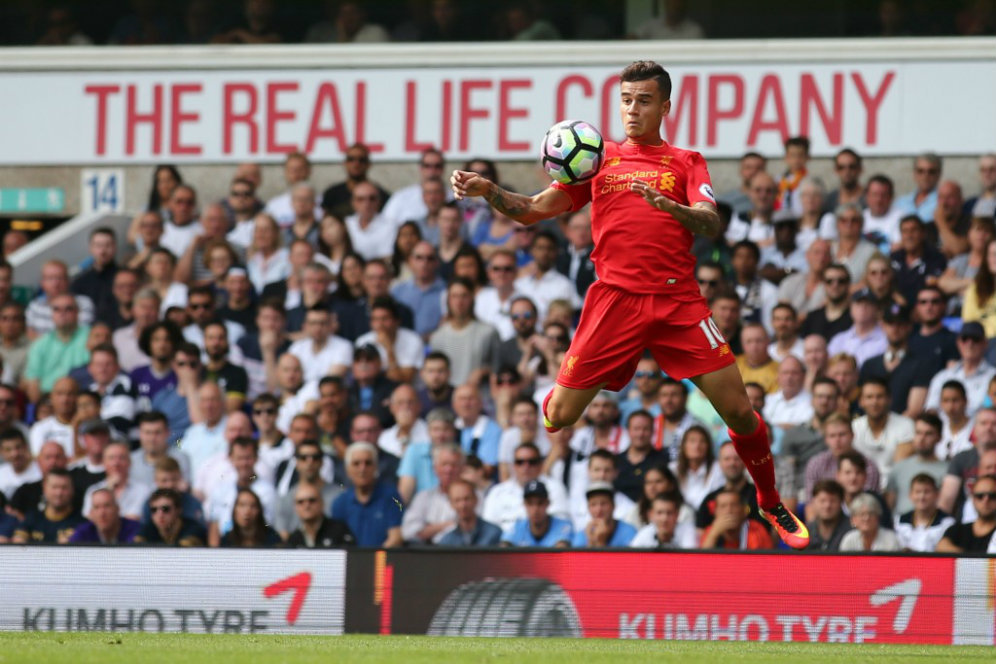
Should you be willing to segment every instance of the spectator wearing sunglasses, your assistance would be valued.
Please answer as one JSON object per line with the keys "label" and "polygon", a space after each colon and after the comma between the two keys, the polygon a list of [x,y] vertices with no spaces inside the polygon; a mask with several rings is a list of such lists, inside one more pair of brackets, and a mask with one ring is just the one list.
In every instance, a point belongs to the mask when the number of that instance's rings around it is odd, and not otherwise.
{"label": "spectator wearing sunglasses", "polygon": [[[302,442],[297,446],[294,456],[296,479],[289,492],[278,499],[275,507],[273,527],[285,539],[302,529],[307,529],[303,524],[311,521],[313,506],[301,502],[302,490],[306,491],[306,496],[316,496],[320,515],[330,513],[334,500],[344,492],[342,488],[332,483],[325,482],[320,472],[326,456],[317,440],[310,439]],[[345,532],[352,536],[346,527],[342,537],[333,539],[345,541]],[[308,526],[315,527],[312,521]]]}
{"label": "spectator wearing sunglasses", "polygon": [[148,502],[151,520],[144,525],[134,540],[135,543],[155,544],[178,547],[201,547],[205,546],[207,536],[204,527],[195,521],[183,516],[181,510],[182,497],[180,493],[174,489],[161,488],[152,493]]}
{"label": "spectator wearing sunglasses", "polygon": [[938,545],[936,551],[944,553],[977,553],[994,552],[993,540],[996,535],[996,476],[986,475],[977,478],[971,493],[971,502],[977,513],[976,521],[952,525],[945,533]]}
{"label": "spectator wearing sunglasses", "polygon": [[[344,163],[346,174],[346,180],[331,185],[323,192],[322,201],[322,207],[326,213],[339,219],[343,219],[354,213],[351,199],[353,190],[357,184],[369,181],[368,176],[371,166],[370,149],[362,143],[355,143],[347,149]],[[378,184],[373,183],[380,195],[381,210],[390,197],[390,193]]]}
{"label": "spectator wearing sunglasses", "polygon": [[324,503],[324,498],[319,489],[311,484],[299,484],[292,495],[294,503],[294,515],[300,524],[287,539],[287,546],[293,548],[332,548],[355,545],[355,538],[345,522],[325,517],[329,509]]}
{"label": "spectator wearing sunglasses", "polygon": [[549,501],[548,514],[570,522],[570,507],[566,489],[560,481],[551,477],[542,475],[543,458],[538,448],[533,443],[522,443],[515,451],[513,459],[512,476],[507,480],[496,485],[489,491],[485,500],[482,515],[484,519],[501,527],[506,533],[510,532],[517,520],[526,518],[526,511],[524,503],[524,488],[532,482],[539,481],[544,485],[548,493]]}

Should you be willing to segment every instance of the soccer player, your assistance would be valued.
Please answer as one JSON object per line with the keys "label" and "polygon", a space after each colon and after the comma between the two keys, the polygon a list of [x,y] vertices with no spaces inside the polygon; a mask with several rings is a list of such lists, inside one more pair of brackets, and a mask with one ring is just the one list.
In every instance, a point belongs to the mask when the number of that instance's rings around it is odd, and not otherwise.
{"label": "soccer player", "polygon": [[450,179],[456,198],[482,197],[497,210],[527,225],[590,205],[595,248],[591,255],[600,279],[590,287],[576,335],[562,363],[555,385],[543,402],[544,423],[549,432],[574,424],[600,389],[620,390],[629,382],[645,347],[649,349],[663,370],[675,380],[691,378],[728,425],[730,437],[755,482],[761,511],[787,545],[803,550],[810,537],[804,524],[783,505],[775,485],[774,465],[765,424],[751,406],[729,346],[712,319],[708,305],[700,293],[694,276],[693,233],[713,237],[721,230],[705,160],[700,154],[668,145],[660,136],[661,123],[670,110],[670,75],[657,63],[642,60],[627,67],[621,73],[620,113],[627,138],[623,143],[606,142],[603,166],[591,181],[572,186],[555,183],[533,197],[512,193],[473,172],[455,170]]}

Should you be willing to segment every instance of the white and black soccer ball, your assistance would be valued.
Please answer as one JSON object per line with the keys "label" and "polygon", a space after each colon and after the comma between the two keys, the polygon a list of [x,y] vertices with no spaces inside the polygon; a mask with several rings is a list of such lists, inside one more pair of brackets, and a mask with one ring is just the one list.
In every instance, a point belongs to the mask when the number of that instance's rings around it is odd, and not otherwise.
{"label": "white and black soccer ball", "polygon": [[588,122],[577,120],[566,120],[556,124],[547,131],[541,146],[541,160],[543,168],[552,179],[564,184],[577,184],[591,179],[598,171],[603,163],[604,149],[604,141],[598,130]]}

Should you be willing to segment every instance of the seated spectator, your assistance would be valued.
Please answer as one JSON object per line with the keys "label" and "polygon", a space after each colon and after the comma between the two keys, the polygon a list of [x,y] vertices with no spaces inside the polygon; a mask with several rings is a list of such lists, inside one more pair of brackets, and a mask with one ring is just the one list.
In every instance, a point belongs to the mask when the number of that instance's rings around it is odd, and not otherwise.
{"label": "seated spectator", "polygon": [[455,418],[452,412],[445,408],[433,408],[426,417],[428,441],[413,441],[405,450],[398,468],[398,489],[403,502],[407,504],[416,493],[438,485],[438,480],[433,469],[432,450],[439,446],[456,442]]}
{"label": "seated spectator", "polygon": [[69,374],[72,369],[89,361],[89,351],[86,344],[90,332],[89,328],[78,325],[78,305],[70,294],[60,294],[51,298],[51,307],[54,329],[36,338],[29,349],[22,387],[31,401],[37,403],[42,393],[51,391],[57,380]]}
{"label": "seated spectator", "polygon": [[590,518],[586,526],[576,532],[572,540],[572,547],[623,547],[628,545],[636,535],[636,529],[629,524],[614,517],[616,492],[611,482],[598,481],[590,483],[586,491],[588,510]]}
{"label": "seated spectator", "polygon": [[69,539],[69,543],[109,544],[131,543],[140,530],[140,525],[138,521],[127,518],[122,518],[112,489],[104,488],[91,493],[91,507],[85,522],[77,528]]}
{"label": "seated spectator", "polygon": [[[180,516],[204,527],[205,517],[202,503],[189,490],[189,483],[184,479],[178,462],[172,457],[164,457],[155,464],[154,483],[155,489],[153,495],[158,491],[166,489],[178,492],[180,503]],[[151,501],[151,497],[144,508],[142,521],[143,525],[150,523],[153,517],[149,507]],[[206,530],[202,541],[206,542]]]}
{"label": "seated spectator", "polygon": [[957,337],[957,348],[961,361],[939,371],[931,379],[924,408],[928,410],[937,410],[941,407],[940,400],[942,388],[949,380],[958,380],[964,384],[968,397],[968,414],[971,418],[980,410],[989,382],[996,374],[996,368],[989,364],[984,358],[986,346],[986,335],[983,326],[976,322],[968,322],[963,325]]}
{"label": "seated spectator", "polygon": [[850,308],[850,316],[853,322],[852,326],[846,330],[837,334],[830,340],[827,350],[831,357],[843,352],[856,358],[859,369],[866,359],[885,353],[888,346],[887,338],[879,323],[880,319],[880,312],[873,294],[868,289],[862,289],[852,296]]}
{"label": "seated spectator", "polygon": [[84,498],[83,513],[89,514],[93,493],[103,488],[111,489],[124,517],[140,521],[144,505],[154,488],[150,484],[140,483],[130,476],[131,454],[128,444],[114,441],[105,447],[103,455],[103,464],[107,478],[94,484],[87,490]]}
{"label": "seated spectator", "polygon": [[798,335],[799,324],[797,312],[793,306],[785,302],[781,302],[772,309],[772,326],[774,331],[772,343],[768,346],[768,353],[775,361],[780,362],[790,355],[795,356],[800,362],[804,359],[803,339]]}
{"label": "seated spectator", "polygon": [[903,215],[902,211],[893,205],[894,197],[894,182],[885,175],[878,174],[872,176],[867,183],[864,194],[867,205],[864,211],[864,230],[867,237],[876,244],[882,253],[887,253],[898,247],[900,240],[899,221]]}
{"label": "seated spectator", "polygon": [[[807,497],[811,497],[816,482],[822,479],[835,479],[838,471],[838,461],[844,453],[853,451],[853,440],[854,436],[850,418],[835,412],[827,418],[822,427],[827,450],[811,458],[806,467],[805,476]],[[865,490],[877,490],[880,485],[880,474],[874,462],[866,459],[867,463],[867,480],[863,486]]]}
{"label": "seated spectator", "polygon": [[450,484],[448,494],[451,507],[455,515],[454,525],[439,536],[437,544],[443,547],[494,547],[499,545],[503,534],[501,528],[478,517],[477,508],[479,501],[476,487],[469,481],[457,478]]}
{"label": "seated spectator", "polygon": [[397,303],[389,297],[376,298],[371,304],[370,323],[371,331],[358,337],[355,343],[357,349],[367,345],[373,345],[377,350],[386,369],[386,378],[398,382],[411,382],[417,371],[422,366],[424,355],[424,345],[418,334],[411,330],[400,327],[400,317]]}
{"label": "seated spectator", "polygon": [[705,496],[723,485],[724,480],[721,468],[716,462],[710,435],[704,427],[696,425],[686,430],[682,438],[676,460],[670,463],[669,468],[679,481],[679,487],[685,500],[694,510],[698,510]]}
{"label": "seated spectator", "polygon": [[921,288],[928,285],[937,285],[938,278],[942,275],[947,266],[947,258],[929,242],[927,228],[921,218],[914,214],[903,217],[900,222],[900,249],[891,253],[892,266],[896,276],[896,288],[907,302],[912,302]]}
{"label": "seated spectator", "polygon": [[34,543],[67,543],[72,535],[85,521],[73,504],[73,482],[67,470],[54,468],[45,475],[42,486],[44,505],[29,512],[17,527],[12,538],[12,542],[21,544]]}
{"label": "seated spectator", "polygon": [[73,311],[77,315],[80,326],[87,327],[95,321],[95,305],[87,295],[75,295],[70,291],[69,273],[66,264],[58,260],[50,260],[42,265],[39,285],[42,292],[29,303],[26,311],[27,331],[28,338],[33,341],[60,327],[55,317],[53,307],[58,296],[67,295],[74,299],[76,305]]}
{"label": "seated spectator", "polygon": [[[618,476],[618,455],[604,448],[597,448],[590,453],[585,460],[575,463],[571,473],[578,466],[586,467],[586,474],[582,476],[572,474],[569,493],[570,505],[570,513],[576,533],[588,524],[590,517],[586,492],[591,483],[605,483],[614,484]],[[617,490],[613,498],[615,507],[614,516],[618,519],[627,519],[632,513],[636,504],[627,495]]]}
{"label": "seated spectator", "polygon": [[76,401],[78,393],[77,383],[68,377],[56,381],[50,393],[50,397],[52,405],[52,415],[39,420],[31,427],[29,439],[32,454],[36,456],[40,453],[41,447],[45,442],[54,441],[60,443],[68,458],[74,458],[78,455],[75,447],[75,433]]}
{"label": "seated spectator", "polygon": [[[339,219],[344,219],[354,213],[351,201],[351,193],[357,184],[368,181],[368,174],[371,167],[370,151],[368,147],[361,143],[354,143],[345,151],[344,164],[346,175],[346,181],[330,185],[323,193],[322,200],[322,207],[327,214]],[[379,192],[381,201],[387,202],[391,194],[382,187],[374,183]]]}
{"label": "seated spectator", "polygon": [[237,264],[228,268],[224,274],[220,283],[220,305],[216,313],[222,321],[229,321],[240,325],[248,332],[255,332],[256,307],[254,294],[246,270]]}
{"label": "seated spectator", "polygon": [[117,252],[116,235],[114,230],[108,227],[98,227],[89,233],[89,266],[72,280],[70,290],[73,294],[86,296],[92,301],[97,312],[107,312],[115,308],[114,297],[112,293],[112,285],[119,266],[114,259]]}
{"label": "seated spectator", "polygon": [[831,244],[832,259],[834,263],[842,264],[848,271],[855,283],[862,283],[871,259],[877,252],[877,245],[864,238],[864,216],[861,207],[856,203],[843,203],[835,210],[836,222],[836,240]]}
{"label": "seated spectator", "polygon": [[346,217],[345,221],[354,251],[366,260],[381,258],[389,259],[395,238],[397,225],[392,223],[387,215],[387,208],[381,213],[382,202],[379,187],[368,181],[358,183],[353,187],[351,199],[354,214]]}
{"label": "seated spectator", "polygon": [[402,516],[400,496],[392,486],[377,480],[378,451],[374,445],[366,442],[353,442],[347,450],[345,461],[347,475],[353,486],[337,498],[332,507],[332,518],[346,522],[356,538],[358,546],[365,547],[391,548],[401,545],[403,541],[400,527]]}
{"label": "seated spectator", "polygon": [[696,536],[694,542],[700,541],[705,529],[712,523],[715,517],[716,498],[721,491],[733,489],[739,492],[749,509],[748,517],[766,525],[767,521],[761,516],[758,506],[756,488],[745,471],[745,466],[734,448],[732,441],[726,441],[720,446],[717,463],[722,473],[723,483],[721,487],[712,491],[705,496],[695,514],[694,523]]}
{"label": "seated spectator", "polygon": [[915,184],[914,191],[899,197],[894,204],[904,215],[915,215],[924,221],[933,219],[935,209],[937,205],[937,186],[940,180],[942,169],[942,160],[938,155],[931,153],[924,153],[917,156],[914,160],[913,177]]}
{"label": "seated spectator", "polygon": [[319,488],[308,483],[299,483],[291,495],[295,506],[294,512],[299,525],[288,537],[286,545],[290,548],[334,548],[355,545],[355,537],[344,522],[328,518],[324,514],[324,500]]}
{"label": "seated spectator", "polygon": [[[968,230],[968,250],[950,259],[944,272],[938,279],[937,286],[952,298],[949,309],[954,315],[964,315],[964,300],[972,291],[974,299],[972,306],[976,307],[976,311],[984,310],[987,298],[979,298],[976,278],[980,270],[988,271],[991,276],[996,270],[996,252],[991,262],[989,258],[989,246],[996,237],[996,230],[993,217],[973,217]],[[983,285],[987,279],[983,277]],[[979,320],[978,317],[969,320]]]}
{"label": "seated spectator", "polygon": [[456,444],[444,443],[433,448],[432,452],[434,473],[438,481],[437,486],[416,493],[404,513],[401,524],[402,537],[408,544],[436,544],[443,534],[456,524],[457,518],[449,499],[449,490],[452,483],[459,479],[465,455]]}
{"label": "seated spectator", "polygon": [[545,457],[551,450],[549,435],[541,424],[539,406],[531,397],[522,394],[523,387],[521,377],[514,368],[508,367],[495,376],[492,396],[495,401],[496,418],[500,424],[505,416],[505,428],[500,439],[498,472],[499,480],[503,481],[511,475],[512,457],[517,446],[524,442],[534,443]]}
{"label": "seated spectator", "polygon": [[[52,470],[64,470],[68,473],[68,460],[62,445],[56,442],[47,442],[42,445],[41,451],[36,456],[36,460],[41,476],[41,480],[26,482],[15,490],[8,503],[6,510],[20,520],[24,519],[26,515],[36,510],[45,510],[46,502],[44,498],[44,487],[45,479]],[[78,511],[82,508],[82,496],[77,496],[74,491],[73,500],[73,508]],[[70,482],[72,477],[70,473]]]}
{"label": "seated spectator", "polygon": [[151,400],[151,409],[163,412],[168,418],[171,442],[181,440],[191,424],[191,414],[190,403],[198,403],[198,391],[201,385],[200,374],[200,350],[194,345],[188,342],[181,342],[176,348],[172,357],[172,369],[176,377],[176,384],[172,389],[167,387],[158,391]]}
{"label": "seated spectator", "polygon": [[[684,383],[668,377],[661,380],[657,395],[657,403],[658,415],[654,418],[653,447],[664,454],[669,461],[677,459],[681,442],[686,432],[693,426],[703,426],[702,422],[688,411],[688,388]],[[628,443],[628,432],[625,437]]]}
{"label": "seated spectator", "polygon": [[732,263],[734,275],[734,287],[741,300],[741,315],[744,323],[761,323],[767,332],[771,331],[771,313],[778,300],[778,288],[762,277],[758,271],[760,260],[760,250],[754,242],[743,240],[734,245],[732,251]]}
{"label": "seated spectator", "polygon": [[859,403],[865,414],[852,422],[852,429],[854,433],[853,445],[855,450],[874,461],[880,472],[883,485],[895,462],[903,459],[913,454],[911,445],[914,435],[914,424],[912,419],[893,412],[889,409],[891,398],[888,382],[880,378],[869,378],[861,385]]}
{"label": "seated spectator", "polygon": [[977,515],[975,520],[952,525],[946,530],[935,551],[945,553],[981,553],[986,552],[996,531],[996,476],[991,475],[981,475],[976,479],[971,496],[972,504]]}
{"label": "seated spectator", "polygon": [[272,481],[258,477],[255,468],[258,458],[258,443],[253,438],[237,437],[229,445],[229,460],[234,470],[234,474],[226,474],[224,478],[214,484],[205,504],[208,526],[208,542],[210,546],[217,546],[227,533],[233,529],[233,509],[242,490],[246,489],[251,491],[262,509],[266,523],[272,523],[277,498]]}
{"label": "seated spectator", "polygon": [[285,280],[290,274],[289,250],[282,246],[282,241],[280,227],[275,219],[269,215],[262,213],[256,216],[253,234],[253,241],[247,249],[246,269],[250,280],[256,292],[260,294],[268,284]]}
{"label": "seated spectator", "polygon": [[[26,333],[25,311],[24,306],[17,302],[10,301],[0,305],[0,359],[3,369],[0,378],[4,384],[16,385],[20,383],[26,366],[30,344]],[[2,285],[4,274],[9,273],[12,281],[12,275],[0,258],[0,285]]]}
{"label": "seated spectator", "polygon": [[[251,231],[245,234],[241,232],[246,226],[251,224],[256,214],[262,211],[264,204],[256,196],[257,184],[255,180],[242,176],[238,171],[231,181],[228,195],[219,201],[228,218],[228,227],[231,229],[226,238],[230,243],[243,249],[248,245],[249,239],[245,235],[251,236]],[[254,167],[258,170],[258,165],[248,164],[242,166]]]}
{"label": "seated spectator", "polygon": [[197,195],[195,190],[187,184],[179,184],[174,188],[167,204],[168,210],[164,226],[164,232],[160,239],[160,246],[170,251],[176,259],[184,255],[190,244],[201,234],[203,230],[197,218]]}
{"label": "seated spectator", "polygon": [[264,508],[258,496],[250,488],[240,488],[233,506],[231,516],[231,529],[221,538],[219,546],[227,548],[269,548],[282,546],[283,542],[278,533],[267,524],[264,515]]}
{"label": "seated spectator", "polygon": [[303,240],[313,247],[317,247],[320,233],[319,221],[323,215],[321,209],[314,207],[317,196],[315,189],[309,183],[300,182],[291,187],[291,204],[293,215],[293,222],[282,229],[283,244],[290,248],[295,241]]}
{"label": "seated spectator", "polygon": [[[294,454],[293,473],[287,471],[293,466],[288,461],[277,469],[278,487],[278,497],[275,505],[273,527],[285,538],[300,526],[295,505],[295,489],[304,484],[311,486],[318,492],[322,499],[322,513],[330,513],[332,505],[343,489],[323,477],[323,465],[332,465],[317,440],[306,438],[294,444]],[[303,414],[294,420],[294,426],[308,424],[309,420]],[[280,493],[288,476],[286,483],[290,486],[285,495]]]}
{"label": "seated spectator", "polygon": [[515,449],[512,475],[509,479],[494,486],[488,493],[483,504],[482,517],[508,533],[517,520],[523,518],[523,493],[525,486],[534,481],[541,481],[548,496],[551,514],[559,518],[569,519],[571,515],[566,490],[561,482],[553,478],[542,474],[543,459],[537,447],[530,443],[522,443]]}
{"label": "seated spectator", "polygon": [[318,380],[327,375],[341,376],[346,374],[352,361],[353,347],[347,340],[335,335],[336,322],[334,314],[326,309],[314,308],[306,313],[303,329],[304,337],[291,344],[287,351],[299,358],[304,369],[304,380],[309,382]]}
{"label": "seated spectator", "polygon": [[68,466],[74,483],[74,497],[79,498],[84,496],[89,488],[106,478],[106,470],[104,464],[104,455],[107,447],[111,441],[111,429],[107,423],[97,418],[81,420],[77,428],[79,441],[84,455]]}
{"label": "seated spectator", "polygon": [[769,336],[763,325],[757,322],[749,322],[743,326],[740,337],[743,354],[737,356],[736,362],[744,381],[759,383],[769,394],[777,391],[777,378],[778,362],[771,358],[768,352],[769,342]]}
{"label": "seated spectator", "polygon": [[[281,228],[289,226],[293,223],[294,215],[292,204],[291,191],[296,184],[308,182],[312,173],[312,165],[308,157],[300,152],[291,152],[284,157],[283,174],[287,190],[267,201],[264,212],[275,220]],[[316,209],[315,214],[320,217],[321,211],[316,200],[315,205]]]}
{"label": "seated spectator", "polygon": [[[231,267],[240,261],[233,247],[226,242],[226,235],[228,231],[228,217],[222,204],[213,203],[205,206],[201,212],[199,233],[194,236],[182,253],[176,254],[177,262],[174,273],[174,280],[194,285],[209,285],[219,274],[224,274],[222,267]],[[220,246],[229,258],[228,265],[214,266],[214,250]]]}
{"label": "seated spectator", "polygon": [[935,414],[927,412],[920,415],[914,420],[914,436],[911,444],[912,452],[910,456],[895,463],[889,474],[885,492],[886,502],[896,514],[905,514],[914,509],[909,492],[913,478],[923,475],[933,477],[938,488],[943,481],[949,462],[937,458],[935,450],[939,443],[942,427],[941,420]]}
{"label": "seated spectator", "polygon": [[419,397],[422,417],[426,417],[428,413],[437,408],[451,410],[453,389],[450,380],[450,360],[444,353],[430,352],[426,357],[419,375],[420,379],[417,389]]}
{"label": "seated spectator", "polygon": [[825,302],[824,306],[809,311],[799,329],[799,334],[804,338],[814,334],[820,335],[828,342],[837,334],[849,328],[853,323],[850,315],[849,300],[851,277],[847,267],[838,263],[831,263],[824,268],[822,280]]}
{"label": "seated spectator", "polygon": [[912,332],[912,323],[907,309],[894,304],[888,307],[884,313],[882,326],[888,343],[886,351],[881,355],[870,358],[861,366],[860,377],[862,384],[872,378],[887,382],[891,396],[890,408],[895,413],[908,414],[921,412],[931,377],[938,368],[933,358],[919,355],[909,349],[909,339]]}
{"label": "seated spectator", "polygon": [[618,404],[621,421],[628,422],[629,415],[638,410],[644,410],[656,417],[660,412],[660,405],[658,401],[658,391],[663,381],[664,376],[656,360],[649,356],[640,358],[633,379],[633,387],[628,394],[633,396],[622,401]]}
{"label": "seated spectator", "polygon": [[891,525],[893,521],[893,515],[882,495],[878,490],[863,490],[867,480],[867,472],[869,461],[865,457],[855,450],[850,450],[843,453],[838,460],[838,467],[835,477],[836,481],[844,488],[844,507],[845,513],[850,514],[848,506],[855,497],[862,493],[870,495],[879,503],[882,523]]}
{"label": "seated spectator", "polygon": [[[971,435],[973,422],[967,413],[968,399],[964,384],[957,380],[949,380],[941,387],[941,409],[939,415],[943,423],[941,438],[935,449],[935,454],[946,462],[961,452],[972,448],[973,444]],[[988,390],[991,394],[996,383],[996,375],[990,381]]]}
{"label": "seated spectator", "polygon": [[498,462],[499,443],[502,433],[501,427],[483,412],[483,405],[479,390],[475,385],[463,384],[454,390],[452,408],[457,417],[455,424],[459,431],[459,442],[465,453],[477,456],[485,463],[489,475],[495,474]]}
{"label": "seated spectator", "polygon": [[118,360],[118,355],[114,345],[107,343],[97,345],[91,350],[88,371],[92,379],[90,385],[85,385],[86,389],[101,396],[100,415],[122,438],[130,434],[135,413],[135,402],[133,396],[133,387],[129,376],[122,372]]}
{"label": "seated spectator", "polygon": [[467,279],[455,278],[446,289],[447,316],[435,331],[429,337],[429,345],[432,350],[444,353],[451,359],[451,379],[456,386],[465,384],[478,386],[487,379],[499,342],[497,331],[489,324],[476,320],[473,313],[474,299],[474,287]]}
{"label": "seated spectator", "polygon": [[678,492],[662,493],[652,499],[649,515],[649,523],[638,531],[628,546],[635,548],[644,548],[665,549],[686,548],[678,537],[677,527],[679,514],[684,502]]}
{"label": "seated spectator", "polygon": [[644,410],[636,410],[627,418],[627,430],[630,440],[630,445],[626,451],[618,454],[616,458],[619,471],[614,482],[616,489],[633,501],[639,500],[643,490],[643,478],[648,470],[669,460],[669,453],[654,449],[652,440],[654,419],[650,413]]}
{"label": "seated spectator", "polygon": [[411,271],[410,279],[400,282],[390,289],[390,294],[398,302],[405,305],[414,312],[414,330],[425,339],[438,327],[443,313],[443,294],[446,289],[446,284],[440,277],[438,271],[438,259],[434,247],[429,242],[420,241],[414,247],[409,255],[408,263]]}
{"label": "seated spectator", "polygon": [[0,465],[0,493],[9,501],[19,487],[27,483],[42,480],[42,474],[29,449],[26,438],[21,430],[15,427],[11,427],[0,431],[0,455],[4,463]]}
{"label": "seated spectator", "polygon": [[827,479],[818,481],[814,486],[812,498],[809,503],[809,511],[813,515],[807,524],[811,539],[808,549],[826,552],[832,552],[839,551],[842,539],[852,528],[850,521],[843,512],[844,489],[836,480]]}
{"label": "seated spectator", "polygon": [[811,400],[813,415],[808,421],[788,429],[784,433],[780,452],[776,457],[778,484],[778,489],[785,501],[805,500],[805,470],[809,460],[826,449],[823,436],[823,424],[830,415],[837,411],[840,391],[836,383],[828,378],[822,376],[814,380]]}
{"label": "seated spectator", "polygon": [[203,464],[213,456],[225,450],[226,445],[223,435],[226,419],[221,388],[215,382],[205,382],[196,389],[196,396],[200,413],[199,421],[189,426],[179,444],[181,448],[190,458],[192,476],[196,478]]}
{"label": "seated spectator", "polygon": [[415,388],[408,384],[402,384],[397,386],[391,394],[389,404],[389,410],[395,422],[393,426],[381,433],[377,443],[379,449],[401,459],[410,443],[429,441],[429,434],[426,422],[419,417],[419,402]]}
{"label": "seated spectator", "polygon": [[769,282],[777,285],[786,277],[797,272],[805,272],[808,268],[804,249],[797,245],[796,237],[799,233],[799,220],[793,217],[779,216],[773,221],[775,243],[762,250],[759,262],[761,266],[759,274]]}
{"label": "seated spectator", "polygon": [[146,287],[151,289],[160,296],[160,315],[164,316],[172,307],[185,307],[189,290],[187,284],[174,279],[174,272],[177,258],[167,249],[160,247],[150,249],[148,258],[142,266]]}
{"label": "seated spectator", "polygon": [[919,552],[934,552],[940,540],[948,529],[956,523],[954,519],[938,509],[939,487],[937,480],[930,475],[923,473],[913,477],[909,485],[909,502],[913,506],[911,510],[898,516],[895,525],[896,534],[901,549]]}
{"label": "seated spectator", "polygon": [[161,391],[167,389],[176,390],[177,376],[172,367],[172,360],[176,349],[182,341],[182,335],[176,326],[166,321],[159,321],[142,330],[138,344],[141,351],[148,359],[147,363],[132,370],[129,376],[133,386],[136,412],[140,413],[152,410],[151,401]]}
{"label": "seated spectator", "polygon": [[194,547],[205,546],[207,536],[204,527],[198,521],[184,517],[181,509],[182,499],[179,491],[168,488],[158,488],[148,499],[148,509],[151,514],[151,519],[146,521],[134,539],[134,543],[151,544],[159,544],[167,546]]}
{"label": "seated spectator", "polygon": [[768,528],[756,521],[747,518],[748,510],[740,492],[731,489],[722,491],[716,497],[715,517],[713,523],[704,531],[700,546],[704,549],[719,548],[723,549],[744,550],[771,549],[774,545]]}
{"label": "seated spectator", "polygon": [[964,322],[978,322],[983,325],[987,337],[991,338],[996,336],[996,293],[996,240],[990,240],[986,247],[983,258],[978,267],[974,278],[965,292],[961,316]]}
{"label": "seated spectator", "polygon": [[[783,359],[778,366],[777,379],[778,391],[766,397],[763,414],[765,421],[771,426],[777,427],[784,431],[808,421],[813,415],[811,396],[804,388],[805,368],[801,360],[795,355],[790,354]],[[780,446],[781,432],[773,429],[774,445],[776,451]]]}
{"label": "seated spectator", "polygon": [[841,541],[839,550],[843,552],[896,551],[900,550],[900,544],[894,531],[883,526],[881,522],[885,521],[879,501],[873,496],[863,493],[852,499],[849,505],[853,530],[844,535]]}
{"label": "seated spectator", "polygon": [[539,321],[544,321],[551,302],[558,299],[568,300],[575,309],[580,308],[580,300],[575,283],[555,269],[558,247],[558,241],[553,233],[541,230],[533,239],[530,251],[533,259],[532,270],[515,280],[515,289],[521,293],[528,293],[537,308]]}
{"label": "seated spectator", "polygon": [[523,487],[523,498],[525,517],[517,519],[510,530],[505,530],[501,540],[502,546],[530,547],[570,547],[573,537],[573,530],[569,521],[550,515],[550,498],[545,484],[538,480],[532,480]]}

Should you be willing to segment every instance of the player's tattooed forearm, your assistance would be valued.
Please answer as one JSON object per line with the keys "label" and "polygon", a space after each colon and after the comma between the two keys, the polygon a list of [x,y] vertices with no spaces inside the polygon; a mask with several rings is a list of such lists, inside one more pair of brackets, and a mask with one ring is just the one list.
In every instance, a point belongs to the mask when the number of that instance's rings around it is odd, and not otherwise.
{"label": "player's tattooed forearm", "polygon": [[506,215],[513,218],[524,214],[528,212],[528,198],[521,195],[509,192],[496,185],[485,195],[485,199],[492,207]]}

